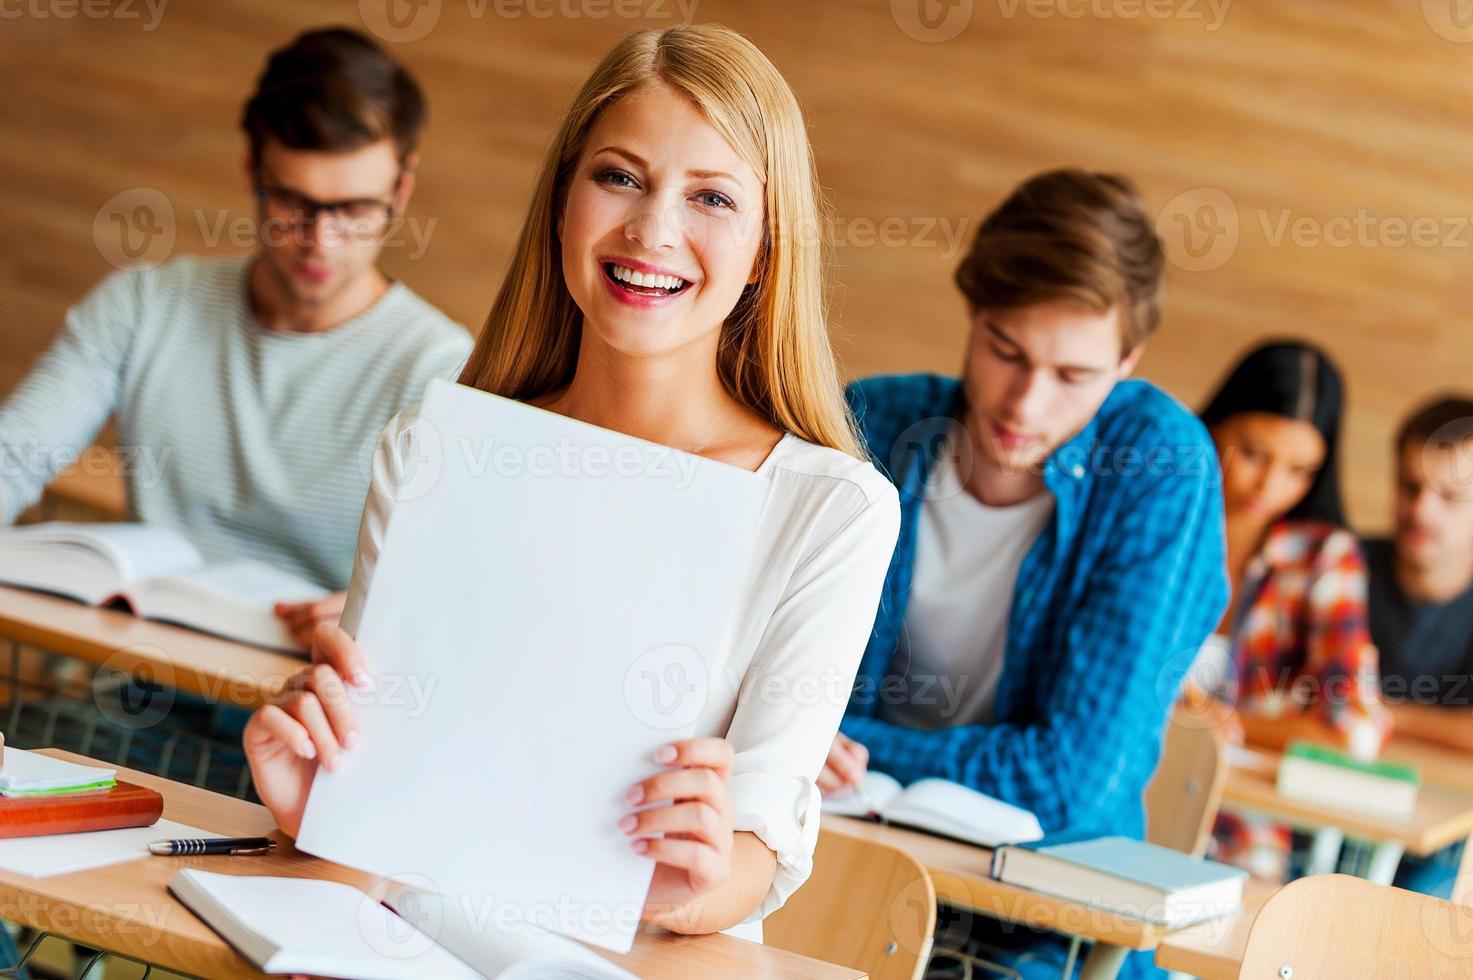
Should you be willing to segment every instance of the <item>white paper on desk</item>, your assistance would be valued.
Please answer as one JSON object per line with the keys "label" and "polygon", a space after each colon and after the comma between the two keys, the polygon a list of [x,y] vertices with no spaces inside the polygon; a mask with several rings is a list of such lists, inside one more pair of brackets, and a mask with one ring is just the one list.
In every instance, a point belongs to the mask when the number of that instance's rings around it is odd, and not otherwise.
{"label": "white paper on desk", "polygon": [[719,678],[723,645],[769,484],[765,478],[447,382],[431,382],[417,422],[424,456],[392,509],[357,636],[377,682],[372,696],[354,694],[363,742],[337,773],[317,772],[296,844],[306,851],[474,904],[481,915],[522,916],[563,934],[621,952],[631,947],[654,862],[634,853],[616,823],[630,810],[622,795],[636,782],[660,770],[650,757],[663,743],[689,736],[704,699],[706,678]]}
{"label": "white paper on desk", "polygon": [[161,818],[152,826],[32,837],[0,839],[0,870],[32,877],[44,877],[104,866],[149,856],[148,845],[155,840],[189,838],[218,838],[224,836]]}

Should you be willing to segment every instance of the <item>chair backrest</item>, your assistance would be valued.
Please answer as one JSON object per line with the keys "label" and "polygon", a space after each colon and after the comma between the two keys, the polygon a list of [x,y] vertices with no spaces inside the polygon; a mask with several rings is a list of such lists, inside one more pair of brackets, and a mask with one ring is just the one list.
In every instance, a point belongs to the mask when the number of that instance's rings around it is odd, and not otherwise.
{"label": "chair backrest", "polygon": [[1463,905],[1473,906],[1473,835],[1465,842],[1451,896],[1453,902]]}
{"label": "chair backrest", "polygon": [[864,972],[873,980],[919,980],[928,962],[937,913],[935,889],[925,868],[909,854],[889,845],[825,829],[821,831],[815,854],[813,872],[807,882],[763,922],[763,943]]}
{"label": "chair backrest", "polygon": [[1220,725],[1211,723],[1207,718],[1184,707],[1178,707],[1171,717],[1164,736],[1162,754],[1156,771],[1143,796],[1149,842],[1200,857],[1205,853],[1220,804],[1228,771],[1225,759],[1226,740]]}
{"label": "chair backrest", "polygon": [[1242,980],[1385,980],[1392,976],[1436,980],[1473,975],[1473,908],[1342,874],[1303,877],[1281,888],[1261,907],[1250,928],[1238,977]]}

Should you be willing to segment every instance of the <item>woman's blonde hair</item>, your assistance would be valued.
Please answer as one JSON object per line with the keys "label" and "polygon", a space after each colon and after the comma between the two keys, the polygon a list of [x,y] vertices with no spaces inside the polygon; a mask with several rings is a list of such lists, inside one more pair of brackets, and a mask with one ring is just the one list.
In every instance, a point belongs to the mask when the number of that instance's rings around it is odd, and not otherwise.
{"label": "woman's blonde hair", "polygon": [[583,317],[565,286],[556,229],[572,175],[600,111],[647,82],[664,82],[689,98],[753,170],[765,188],[766,229],[758,258],[758,280],[746,289],[721,329],[717,358],[718,375],[731,396],[781,429],[812,442],[864,457],[846,407],[827,331],[820,218],[821,195],[800,107],[774,65],[746,38],[722,26],[700,25],[639,32],[622,40],[593,71],[572,103],[546,157],[508,270],[460,382],[507,397],[528,401],[565,387],[574,376]]}

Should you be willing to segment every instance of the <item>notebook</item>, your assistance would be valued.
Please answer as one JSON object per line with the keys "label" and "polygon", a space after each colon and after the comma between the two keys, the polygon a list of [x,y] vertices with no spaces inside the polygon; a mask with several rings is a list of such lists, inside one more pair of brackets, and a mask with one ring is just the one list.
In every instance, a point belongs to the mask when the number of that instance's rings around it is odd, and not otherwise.
{"label": "notebook", "polygon": [[39,837],[148,826],[158,820],[163,810],[163,797],[152,789],[115,779],[116,769],[78,764],[9,746],[3,750],[3,762],[0,766],[0,839]]}
{"label": "notebook", "polygon": [[382,903],[348,884],[315,879],[227,874],[182,868],[170,883],[170,890],[244,957],[264,973],[359,978],[363,980],[479,980],[636,980],[633,975],[572,941],[537,929],[505,929],[493,913],[480,916],[452,902],[411,890],[397,890]]}
{"label": "notebook", "polygon": [[1420,780],[1419,772],[1411,766],[1386,761],[1374,762],[1361,761],[1346,753],[1307,742],[1294,742],[1289,746],[1280,762],[1276,785],[1279,793],[1286,797],[1359,813],[1406,821],[1415,816]]}
{"label": "notebook", "polygon": [[171,529],[132,523],[94,523],[46,522],[0,531],[0,583],[56,594],[92,605],[120,609],[144,618],[163,621],[247,643],[287,651],[300,650],[287,628],[272,610],[276,601],[310,601],[326,593],[321,587],[268,564],[247,560],[208,565],[190,541]]}
{"label": "notebook", "polygon": [[996,850],[993,857],[992,876],[999,881],[1172,928],[1240,911],[1245,871],[1133,839],[1113,836],[1049,845],[1006,846]]}
{"label": "notebook", "polygon": [[417,413],[424,458],[390,516],[356,636],[377,684],[373,696],[355,696],[362,743],[335,772],[317,771],[297,839],[299,849],[394,879],[424,878],[426,891],[525,910],[552,909],[557,932],[620,952],[631,946],[654,868],[618,828],[628,787],[664,769],[651,760],[658,747],[693,733],[709,689],[724,681],[720,654],[770,485],[766,478],[449,382],[434,381]]}
{"label": "notebook", "polygon": [[922,779],[905,788],[890,775],[872,770],[865,774],[861,793],[849,788],[823,799],[823,813],[863,818],[870,818],[945,836],[986,847],[1036,841],[1044,837],[1041,825],[1032,812],[978,792],[954,782],[940,779]]}
{"label": "notebook", "polygon": [[231,875],[182,868],[169,883],[170,890],[244,957],[265,973],[358,978],[362,980],[411,980],[418,977],[477,978],[476,971],[394,916],[388,909],[351,885],[321,880],[248,875]]}
{"label": "notebook", "polygon": [[79,789],[104,789],[115,784],[116,769],[77,764],[26,750],[6,747],[0,767],[0,796],[13,797],[75,791]]}

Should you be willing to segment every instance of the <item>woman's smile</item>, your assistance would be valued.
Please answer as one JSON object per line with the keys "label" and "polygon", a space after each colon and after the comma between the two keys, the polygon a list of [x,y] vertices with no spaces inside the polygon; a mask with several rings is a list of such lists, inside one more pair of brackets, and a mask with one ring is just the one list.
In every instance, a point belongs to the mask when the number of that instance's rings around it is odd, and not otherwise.
{"label": "woman's smile", "polygon": [[603,256],[598,262],[605,285],[613,297],[629,305],[644,308],[664,306],[690,291],[694,281],[672,270],[654,266],[637,260],[614,256]]}

